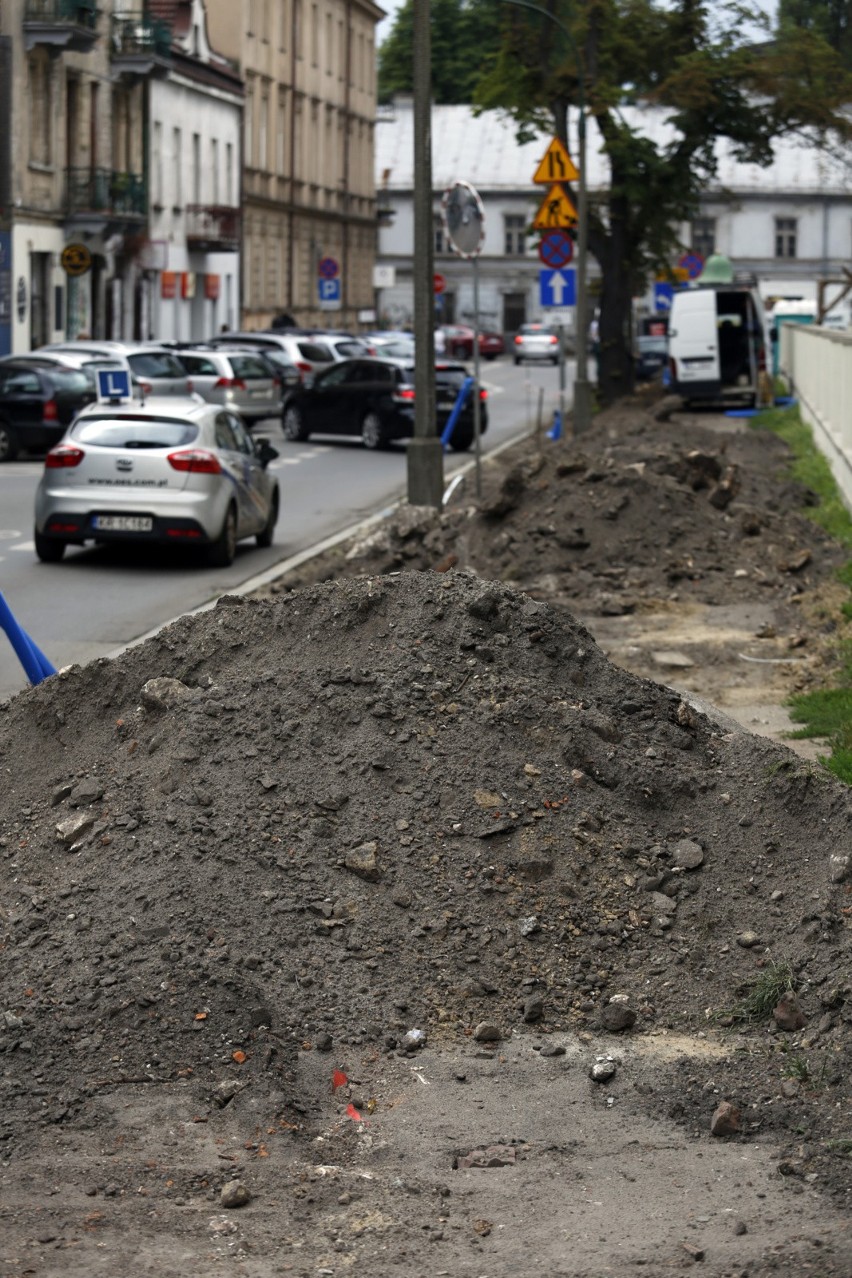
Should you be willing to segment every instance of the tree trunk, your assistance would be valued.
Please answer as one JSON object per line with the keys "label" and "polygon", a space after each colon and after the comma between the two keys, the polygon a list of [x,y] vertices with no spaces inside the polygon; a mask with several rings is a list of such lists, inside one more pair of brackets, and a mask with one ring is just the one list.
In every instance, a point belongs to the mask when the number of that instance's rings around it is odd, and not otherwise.
{"label": "tree trunk", "polygon": [[610,404],[620,397],[631,393],[634,385],[632,350],[632,273],[629,268],[629,253],[626,230],[626,210],[619,209],[619,200],[610,204],[610,229],[607,235],[595,236],[594,253],[601,269],[601,288],[598,303],[598,339],[597,368],[598,396],[602,405]]}

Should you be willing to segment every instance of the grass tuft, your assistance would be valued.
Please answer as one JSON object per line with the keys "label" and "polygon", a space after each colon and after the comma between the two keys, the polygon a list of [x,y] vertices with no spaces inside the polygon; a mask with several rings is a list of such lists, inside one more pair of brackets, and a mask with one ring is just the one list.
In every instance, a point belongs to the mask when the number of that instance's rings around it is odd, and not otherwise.
{"label": "grass tuft", "polygon": [[737,1004],[721,1013],[725,1018],[731,1018],[737,1022],[759,1023],[769,1020],[774,1009],[784,994],[795,990],[795,977],[791,964],[786,959],[779,962],[770,962],[753,983],[745,997]]}

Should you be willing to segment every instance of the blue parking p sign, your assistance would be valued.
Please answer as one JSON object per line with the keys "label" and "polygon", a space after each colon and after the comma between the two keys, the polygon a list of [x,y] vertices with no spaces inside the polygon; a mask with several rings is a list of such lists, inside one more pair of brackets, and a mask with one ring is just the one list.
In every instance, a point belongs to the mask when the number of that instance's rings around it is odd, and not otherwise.
{"label": "blue parking p sign", "polygon": [[333,278],[327,278],[319,277],[318,282],[318,291],[319,305],[321,309],[341,309],[341,281],[339,277]]}

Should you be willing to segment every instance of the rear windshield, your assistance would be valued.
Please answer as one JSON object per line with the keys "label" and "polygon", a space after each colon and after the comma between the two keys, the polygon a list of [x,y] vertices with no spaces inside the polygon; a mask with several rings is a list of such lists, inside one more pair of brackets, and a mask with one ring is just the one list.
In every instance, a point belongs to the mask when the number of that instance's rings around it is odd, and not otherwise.
{"label": "rear windshield", "polygon": [[329,348],[318,344],[304,341],[297,342],[298,349],[304,359],[314,363],[331,362],[335,359]]}
{"label": "rear windshield", "polygon": [[447,369],[436,368],[435,375],[436,387],[451,388],[457,390],[460,388],[468,375],[464,369],[457,369],[453,368]]}
{"label": "rear windshield", "polygon": [[181,365],[182,369],[190,374],[197,375],[218,376],[218,368],[212,360],[206,357],[200,356],[192,356],[180,354],[176,357]]}
{"label": "rear windshield", "polygon": [[197,439],[199,431],[197,425],[178,420],[163,418],[105,417],[88,418],[78,422],[72,427],[71,436],[76,442],[93,447],[138,449],[149,448],[169,448],[189,445]]}
{"label": "rear windshield", "polygon": [[88,391],[91,387],[93,379],[87,376],[83,371],[52,369],[47,371],[47,377],[57,391],[72,393],[80,393]]}
{"label": "rear windshield", "polygon": [[341,341],[336,343],[336,348],[339,353],[347,358],[363,356],[369,353],[366,344],[356,340],[352,341]]}
{"label": "rear windshield", "polygon": [[519,331],[523,335],[540,335],[547,336],[554,335],[553,330],[546,326],[541,324],[523,324]]}
{"label": "rear windshield", "polygon": [[185,378],[185,371],[175,356],[165,352],[142,352],[128,356],[128,361],[134,373],[138,376],[153,378]]}

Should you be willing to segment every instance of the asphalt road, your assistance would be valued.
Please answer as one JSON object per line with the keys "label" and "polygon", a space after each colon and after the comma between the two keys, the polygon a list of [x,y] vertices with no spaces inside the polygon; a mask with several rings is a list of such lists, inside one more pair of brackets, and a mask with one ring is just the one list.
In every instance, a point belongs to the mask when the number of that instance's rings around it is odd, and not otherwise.
{"label": "asphalt road", "polygon": [[[211,569],[196,559],[166,549],[90,546],[69,549],[59,565],[38,563],[32,542],[33,498],[43,465],[35,457],[0,465],[0,591],[20,624],[56,668],[105,656],[183,613],[193,610],[406,496],[407,481],[405,447],[398,445],[387,452],[369,453],[356,441],[317,437],[303,444],[286,444],[276,421],[267,421],[253,433],[268,435],[281,454],[271,466],[278,474],[283,500],[274,546],[260,551],[251,540],[240,544],[234,565],[227,569]],[[489,390],[489,427],[482,441],[484,455],[536,424],[540,410],[545,428],[550,426],[554,409],[559,405],[558,370],[550,366],[515,367],[508,358],[482,365],[482,380]],[[0,631],[0,702],[27,686],[26,677],[5,635]],[[472,460],[473,454],[445,454],[446,480]],[[568,363],[566,404],[570,405],[573,365]]]}

